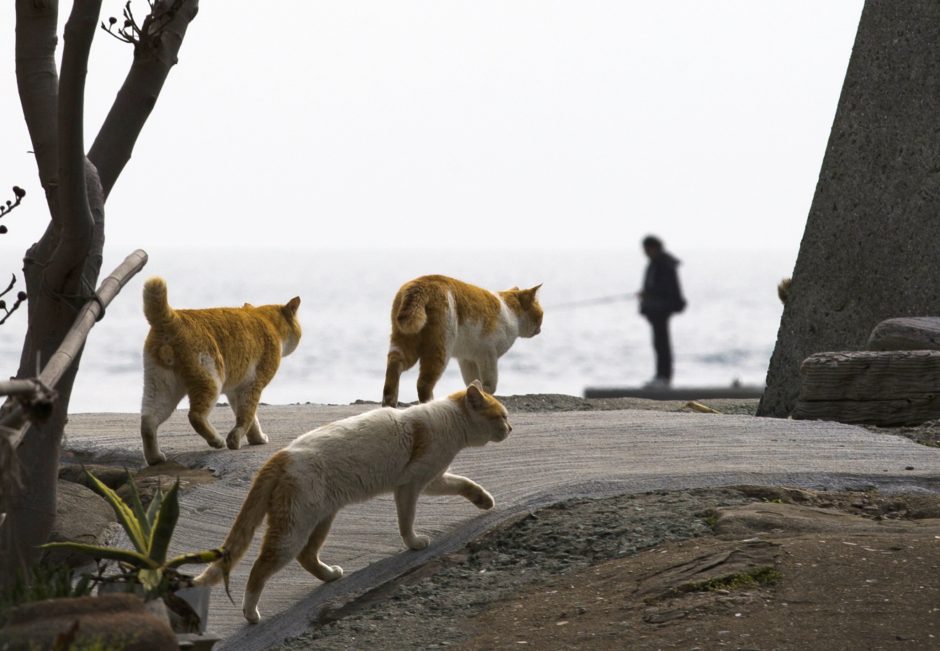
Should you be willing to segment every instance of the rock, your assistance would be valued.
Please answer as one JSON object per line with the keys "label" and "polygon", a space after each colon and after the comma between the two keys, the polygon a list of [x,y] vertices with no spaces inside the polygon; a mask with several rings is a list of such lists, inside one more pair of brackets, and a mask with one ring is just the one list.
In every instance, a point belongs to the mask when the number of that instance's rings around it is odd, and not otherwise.
{"label": "rock", "polygon": [[940,520],[928,519],[916,521],[878,521],[832,509],[827,509],[790,504],[766,503],[751,503],[746,505],[716,509],[715,533],[720,537],[734,539],[746,538],[769,532],[779,535],[796,536],[807,533],[841,534],[846,536],[879,533],[908,533],[919,530],[925,534],[940,533]]}
{"label": "rock", "polygon": [[891,350],[940,350],[940,317],[907,317],[905,318],[894,318],[885,320],[876,325],[869,338],[867,345],[867,349],[876,351]]}
{"label": "rock", "polygon": [[[106,500],[90,489],[82,485],[59,479],[57,486],[56,518],[48,542],[74,541],[89,544],[105,544],[106,532],[115,520],[114,512]],[[51,550],[45,554],[44,559],[57,563],[63,563],[71,567],[77,567],[87,563],[91,560],[85,555],[63,550]]]}
{"label": "rock", "polygon": [[638,581],[637,595],[645,599],[654,600],[697,589],[704,584],[746,575],[752,576],[761,570],[775,567],[780,545],[766,541],[757,540],[753,541],[742,541],[736,548],[702,556],[689,561],[678,564]]}
{"label": "rock", "polygon": [[[934,129],[940,109],[940,40],[933,37],[940,28],[940,4],[930,0],[903,2],[867,2],[862,14],[816,189],[798,254],[758,415],[787,417],[796,405],[799,389],[799,364],[813,353],[836,350],[857,350],[865,345],[872,328],[884,319],[928,314],[937,308],[936,289],[940,284],[940,265],[924,264],[936,257],[936,221],[940,206],[940,168],[936,164],[936,152],[940,146],[940,131]],[[774,286],[766,287],[766,300],[772,300]]]}
{"label": "rock", "polygon": [[940,417],[940,351],[928,350],[909,350],[905,351],[858,351],[817,353],[805,359],[800,369],[801,383],[799,397],[792,414],[795,419],[823,419],[849,423],[863,423],[885,426],[914,425]]}
{"label": "rock", "polygon": [[128,594],[112,594],[103,596],[54,599],[27,604],[11,609],[7,625],[0,630],[0,647],[8,651],[28,651],[52,648],[56,637],[74,631],[72,641],[61,647],[70,649],[119,648],[128,651],[176,651],[179,643],[168,622],[146,612],[144,604],[139,598]]}
{"label": "rock", "polygon": [[85,464],[64,464],[59,469],[59,478],[92,488],[93,484],[87,475],[86,471],[90,472],[109,488],[116,489],[126,483],[128,478],[128,470],[112,466]]}

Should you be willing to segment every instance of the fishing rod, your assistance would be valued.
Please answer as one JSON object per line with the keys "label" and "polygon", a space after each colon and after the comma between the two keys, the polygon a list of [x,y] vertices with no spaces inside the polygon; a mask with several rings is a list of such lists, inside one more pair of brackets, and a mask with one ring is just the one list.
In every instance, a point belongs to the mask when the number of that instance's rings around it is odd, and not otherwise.
{"label": "fishing rod", "polygon": [[603,304],[627,300],[634,300],[638,297],[633,293],[618,294],[557,304],[545,308],[550,310],[565,309],[584,306]]}

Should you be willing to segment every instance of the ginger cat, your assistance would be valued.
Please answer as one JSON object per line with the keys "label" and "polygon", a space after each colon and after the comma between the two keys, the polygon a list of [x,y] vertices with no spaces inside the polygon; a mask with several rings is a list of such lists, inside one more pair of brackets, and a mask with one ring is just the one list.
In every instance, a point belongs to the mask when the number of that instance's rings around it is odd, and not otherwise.
{"label": "ginger cat", "polygon": [[[144,384],[141,414],[141,433],[146,461],[151,465],[163,462],[166,458],[159,448],[156,435],[158,427],[168,419],[185,394],[190,402],[188,417],[192,426],[212,447],[238,449],[244,436],[252,444],[264,444],[269,440],[261,429],[256,413],[262,390],[274,377],[282,357],[296,349],[302,331],[295,316],[301,300],[296,296],[285,305],[268,305],[257,307],[247,304],[240,308],[216,308],[177,311],[168,305],[165,280],[154,277],[145,282],[143,293],[144,313],[151,327],[144,346]],[[225,393],[235,414],[236,424],[224,440],[207,419],[221,393]]]}
{"label": "ginger cat", "polygon": [[[251,570],[243,602],[243,614],[251,624],[259,621],[258,601],[266,581],[295,557],[305,569],[322,581],[332,581],[343,576],[342,567],[323,564],[318,555],[338,510],[349,503],[364,501],[381,493],[394,492],[401,538],[409,549],[420,550],[429,545],[429,537],[416,534],[413,527],[418,495],[461,495],[483,510],[495,506],[491,494],[470,479],[447,472],[449,465],[462,448],[505,440],[511,430],[504,405],[483,391],[479,382],[475,383],[447,398],[401,410],[384,407],[322,426],[301,436],[270,458],[255,476],[253,484],[223,545],[231,568],[242,558],[264,516],[268,524],[261,550]],[[217,561],[194,580],[200,585],[213,585],[221,579],[224,561]]]}
{"label": "ginger cat", "polygon": [[516,287],[506,291],[492,292],[446,276],[432,275],[417,278],[404,284],[394,298],[391,314],[392,327],[382,405],[397,407],[400,375],[420,360],[420,368],[417,383],[419,402],[433,400],[433,388],[445,370],[450,358],[457,357],[465,384],[479,378],[486,392],[495,393],[498,379],[497,359],[507,352],[518,337],[531,338],[540,333],[543,311],[537,300],[537,293],[541,285],[522,290]]}

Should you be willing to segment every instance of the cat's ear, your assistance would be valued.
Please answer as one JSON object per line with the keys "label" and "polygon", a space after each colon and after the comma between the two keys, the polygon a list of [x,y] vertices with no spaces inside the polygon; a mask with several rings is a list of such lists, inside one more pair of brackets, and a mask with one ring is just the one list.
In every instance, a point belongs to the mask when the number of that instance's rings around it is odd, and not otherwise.
{"label": "cat's ear", "polygon": [[246,302],[246,303],[243,304],[243,309],[251,309],[255,307],[251,304]]}
{"label": "cat's ear", "polygon": [[291,317],[296,314],[300,304],[300,297],[294,297],[283,308],[286,314]]}
{"label": "cat's ear", "polygon": [[475,380],[467,387],[466,394],[466,399],[471,408],[478,410],[485,406],[486,401],[482,392],[483,388],[479,380]]}
{"label": "cat's ear", "polygon": [[541,282],[540,284],[528,289],[522,290],[520,291],[521,299],[525,302],[534,303],[537,299],[537,294],[542,285]]}

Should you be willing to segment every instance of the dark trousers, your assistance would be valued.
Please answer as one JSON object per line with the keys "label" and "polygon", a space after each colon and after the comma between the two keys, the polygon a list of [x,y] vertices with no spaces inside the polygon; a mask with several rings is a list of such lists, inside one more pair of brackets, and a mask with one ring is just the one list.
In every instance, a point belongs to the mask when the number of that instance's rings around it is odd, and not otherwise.
{"label": "dark trousers", "polygon": [[663,379],[668,381],[672,380],[673,366],[671,344],[668,323],[671,315],[667,313],[652,313],[645,315],[652,327],[653,345],[656,356],[656,378]]}

